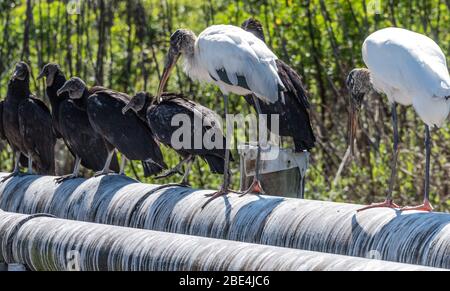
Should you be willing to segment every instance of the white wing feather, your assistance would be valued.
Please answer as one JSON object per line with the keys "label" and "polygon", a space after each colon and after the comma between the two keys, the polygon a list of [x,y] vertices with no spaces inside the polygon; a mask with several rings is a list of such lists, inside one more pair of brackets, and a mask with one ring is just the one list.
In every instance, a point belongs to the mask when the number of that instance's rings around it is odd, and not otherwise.
{"label": "white wing feather", "polygon": [[[225,69],[229,80],[234,86],[227,87],[235,87],[238,83],[237,75],[244,76],[251,91],[265,102],[272,103],[278,100],[279,94],[279,88],[285,88],[278,75],[277,69],[275,61],[277,58],[273,52],[266,46],[266,44],[252,34],[241,29],[241,28],[229,25],[216,25],[208,28],[201,33],[197,40],[196,47],[197,53],[196,58],[199,65],[206,68],[209,74],[213,76],[215,80],[220,80],[216,70]],[[240,94],[242,89],[235,88],[226,88],[231,91]]]}
{"label": "white wing feather", "polygon": [[444,97],[450,95],[450,78],[447,67],[445,56],[439,46],[431,39],[424,35],[400,28],[385,28],[370,35],[364,42],[362,51],[364,61],[371,72],[372,83],[375,89],[387,95],[390,101],[406,105],[412,104],[417,112],[424,122],[431,126],[436,125],[440,127],[449,114],[450,104]]}

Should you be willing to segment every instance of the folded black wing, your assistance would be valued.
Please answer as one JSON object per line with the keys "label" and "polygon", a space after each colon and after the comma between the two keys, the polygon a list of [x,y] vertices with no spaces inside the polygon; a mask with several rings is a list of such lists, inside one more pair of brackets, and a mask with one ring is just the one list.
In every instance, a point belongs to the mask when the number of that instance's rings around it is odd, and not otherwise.
{"label": "folded black wing", "polygon": [[[82,164],[85,167],[94,171],[100,171],[103,167],[108,156],[108,152],[104,138],[93,129],[90,123],[87,112],[79,109],[79,107],[71,100],[64,100],[60,106],[60,114],[64,117],[60,121],[61,132],[65,142],[72,153],[81,158]],[[116,157],[114,154],[110,169],[116,172],[119,171],[119,165]]]}
{"label": "folded black wing", "polygon": [[20,129],[20,133],[24,141],[25,146],[28,153],[26,154],[31,154],[39,174],[54,174],[55,159],[54,158],[54,147],[56,142],[56,138],[53,126],[52,117],[48,108],[41,100],[31,97],[25,100],[19,105],[18,116]]}
{"label": "folded black wing", "polygon": [[150,160],[164,168],[166,167],[160,148],[153,136],[153,134],[148,125],[143,121],[133,112],[129,110],[126,114],[122,114],[122,108],[128,103],[130,98],[125,94],[109,90],[104,90],[90,96],[87,103],[87,110],[90,122],[95,131],[105,138],[111,144],[129,159],[145,161]]}
{"label": "folded black wing", "polygon": [[6,138],[3,126],[3,101],[0,101],[0,139],[5,140]]}

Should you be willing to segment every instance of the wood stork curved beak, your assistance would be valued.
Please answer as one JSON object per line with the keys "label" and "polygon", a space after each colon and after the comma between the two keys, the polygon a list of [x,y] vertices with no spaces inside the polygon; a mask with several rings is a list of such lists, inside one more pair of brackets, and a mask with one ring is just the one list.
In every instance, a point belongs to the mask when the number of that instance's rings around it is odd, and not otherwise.
{"label": "wood stork curved beak", "polygon": [[358,120],[359,114],[362,104],[363,99],[366,94],[370,89],[370,72],[366,69],[353,69],[349,74],[346,80],[346,85],[349,91],[350,95],[349,123],[348,127],[349,137],[349,144],[352,157],[354,154],[354,144],[358,127]]}
{"label": "wood stork curved beak", "polygon": [[354,155],[354,145],[358,128],[358,122],[359,114],[361,107],[361,102],[364,96],[364,94],[356,94],[356,95],[352,93],[350,99],[349,125],[349,143],[352,156]]}
{"label": "wood stork curved beak", "polygon": [[166,58],[166,62],[162,76],[158,89],[158,91],[155,99],[158,104],[161,100],[161,96],[164,89],[170,76],[170,74],[172,70],[179,58],[181,54],[180,50],[175,47],[171,46],[168,53]]}

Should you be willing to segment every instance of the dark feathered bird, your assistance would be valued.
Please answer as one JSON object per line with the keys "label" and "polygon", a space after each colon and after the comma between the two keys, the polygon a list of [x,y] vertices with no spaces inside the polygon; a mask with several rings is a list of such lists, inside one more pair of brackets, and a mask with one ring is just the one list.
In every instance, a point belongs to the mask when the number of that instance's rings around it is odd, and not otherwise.
{"label": "dark feathered bird", "polygon": [[43,102],[31,95],[29,86],[30,76],[30,70],[27,64],[23,62],[19,62],[16,66],[14,73],[8,84],[7,96],[4,102],[3,109],[3,127],[6,139],[15,153],[15,167],[12,174],[4,178],[4,180],[19,174],[19,160],[22,153],[28,157],[29,167],[28,172],[31,174],[33,161],[38,174],[54,175],[55,170],[54,149],[56,138],[52,124],[52,118],[49,110]]}
{"label": "dark feathered bird", "polygon": [[[278,58],[276,62],[279,76],[286,88],[284,95],[284,100],[281,99],[271,104],[260,103],[262,113],[269,116],[272,114],[279,114],[279,136],[289,136],[293,138],[295,146],[295,151],[299,152],[313,148],[316,140],[310,122],[309,111],[309,103],[307,98],[306,91],[303,86],[301,78],[296,71]],[[255,19],[251,18],[243,23],[241,27],[245,30],[250,32],[265,42],[265,40],[261,23]],[[252,96],[250,95],[244,97],[250,105],[255,106]],[[269,131],[271,127],[270,117],[267,124]]]}
{"label": "dark feathered bird", "polygon": [[5,140],[6,138],[3,127],[3,103],[5,102],[1,101],[0,102],[0,140]]}
{"label": "dark feathered bird", "polygon": [[[221,144],[225,145],[226,141],[220,126],[220,119],[215,112],[193,101],[186,98],[182,94],[168,93],[163,93],[161,97],[162,99],[159,103],[153,102],[155,97],[145,92],[141,92],[136,94],[122,111],[125,115],[130,108],[143,120],[146,122],[156,137],[160,142],[173,149],[182,157],[182,160],[176,167],[159,177],[167,177],[178,172],[181,173],[182,165],[188,162],[188,166],[184,174],[182,184],[188,184],[188,177],[191,166],[196,156],[203,158],[208,164],[213,173],[223,174],[225,153],[224,147],[207,149],[203,144],[203,137],[208,131],[213,137],[212,143],[217,139],[221,139]],[[177,115],[189,118],[190,124],[190,146],[182,147],[182,145],[176,145],[172,144],[172,137],[175,132],[180,129],[180,126],[172,125],[172,120]],[[196,147],[194,139],[197,138],[202,143],[200,147]],[[197,124],[201,124],[201,127],[196,127]]]}
{"label": "dark feathered bird", "polygon": [[[7,141],[6,138],[3,126],[3,105],[4,101],[0,101],[0,140],[4,140]],[[20,166],[25,167],[27,167],[28,161],[27,157],[25,155],[21,154],[20,157]]]}
{"label": "dark feathered bird", "polygon": [[[149,176],[157,174],[167,167],[165,163],[159,146],[155,140],[151,131],[146,124],[133,111],[122,115],[122,108],[129,102],[130,97],[126,94],[107,89],[100,89],[88,90],[85,83],[79,78],[75,77],[67,81],[64,85],[58,92],[58,95],[68,91],[70,97],[79,106],[86,109],[90,123],[96,132],[102,136],[107,143],[110,150],[110,157],[111,159],[115,149],[122,153],[123,157],[120,173],[123,174],[124,167],[126,159],[133,160],[141,160],[144,170],[144,175]],[[110,159],[108,159],[103,170],[100,174],[108,174]]]}
{"label": "dark feathered bird", "polygon": [[[57,91],[62,88],[66,81],[66,78],[60,68],[57,64],[49,63],[43,67],[38,79],[46,77],[46,92],[52,106],[53,125],[61,138],[63,139],[69,150],[75,158],[75,164],[73,173],[56,179],[59,182],[78,177],[80,164],[87,168],[97,172],[102,170],[108,157],[109,151],[103,137],[96,132],[91,126],[86,109],[77,105],[75,100],[70,100],[68,92],[64,92],[58,96]],[[114,154],[111,161],[111,169],[116,172],[120,171],[116,155]],[[98,90],[105,90],[101,87],[94,87],[93,91]],[[86,100],[80,100],[77,102],[86,102]]]}

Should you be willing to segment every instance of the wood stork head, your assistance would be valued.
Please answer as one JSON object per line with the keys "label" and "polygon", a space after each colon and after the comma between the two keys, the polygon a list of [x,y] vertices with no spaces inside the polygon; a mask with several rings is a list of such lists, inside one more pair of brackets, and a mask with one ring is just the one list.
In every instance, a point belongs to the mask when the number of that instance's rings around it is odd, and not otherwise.
{"label": "wood stork head", "polygon": [[196,35],[192,31],[185,29],[179,29],[173,33],[170,38],[170,46],[169,51],[166,58],[166,61],[162,77],[159,86],[157,96],[157,102],[160,102],[160,97],[162,93],[169,78],[171,72],[177,61],[182,54],[187,57],[192,57],[194,53],[194,47],[196,39]]}
{"label": "wood stork head", "polygon": [[349,142],[352,154],[354,154],[354,140],[356,136],[356,132],[358,127],[358,115],[361,108],[363,99],[365,95],[372,91],[372,87],[370,79],[370,71],[364,68],[352,70],[347,77],[346,81],[346,85],[350,93],[349,128]]}
{"label": "wood stork head", "polygon": [[25,81],[29,80],[30,72],[31,72],[30,68],[27,63],[21,61],[16,64],[15,69],[11,78],[11,81],[19,80],[20,81]]}
{"label": "wood stork head", "polygon": [[265,42],[265,40],[263,28],[262,24],[256,19],[254,18],[250,18],[246,20],[241,24],[241,28],[253,34],[260,39]]}
{"label": "wood stork head", "polygon": [[85,85],[84,81],[77,77],[72,77],[64,83],[64,85],[57,91],[57,95],[59,96],[64,93],[67,92],[69,93],[69,97],[72,99],[78,99],[82,98],[84,93],[87,88],[86,83]]}
{"label": "wood stork head", "polygon": [[62,72],[58,64],[54,63],[47,63],[42,69],[40,73],[37,78],[38,81],[44,77],[46,78],[46,86],[48,87],[52,86],[53,83],[56,75],[58,74],[62,74]]}
{"label": "wood stork head", "polygon": [[124,106],[122,110],[122,114],[126,114],[130,109],[137,113],[144,109],[146,106],[147,102],[153,99],[151,95],[149,93],[145,92],[139,92],[134,96],[133,96],[131,100],[128,102],[126,106]]}

